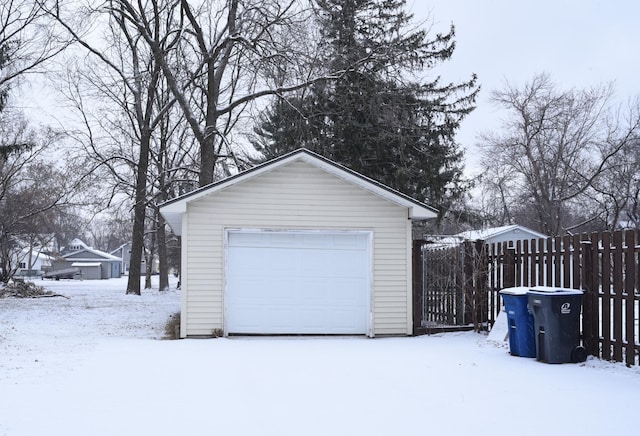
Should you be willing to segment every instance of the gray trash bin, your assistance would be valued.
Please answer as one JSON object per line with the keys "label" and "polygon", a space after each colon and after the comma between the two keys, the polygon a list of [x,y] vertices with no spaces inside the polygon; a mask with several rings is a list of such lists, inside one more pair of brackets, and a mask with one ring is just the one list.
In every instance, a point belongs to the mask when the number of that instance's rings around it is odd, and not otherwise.
{"label": "gray trash bin", "polygon": [[528,305],[534,317],[534,329],[536,345],[536,358],[540,361],[550,363],[557,363],[582,362],[586,360],[586,351],[580,344],[580,320],[583,292],[579,290],[559,288],[541,287],[534,287],[528,293]]}

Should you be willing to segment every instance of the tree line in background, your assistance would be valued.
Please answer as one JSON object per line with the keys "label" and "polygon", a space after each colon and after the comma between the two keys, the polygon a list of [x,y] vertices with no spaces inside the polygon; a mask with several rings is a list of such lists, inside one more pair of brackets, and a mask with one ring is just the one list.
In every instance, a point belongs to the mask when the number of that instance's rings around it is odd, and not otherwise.
{"label": "tree line in background", "polygon": [[589,231],[610,230],[621,228],[640,228],[640,101],[637,96],[624,107],[614,103],[614,91],[612,85],[598,85],[588,89],[560,89],[547,74],[538,74],[521,87],[508,85],[492,94],[493,101],[508,114],[501,130],[484,134],[479,143],[482,155],[482,164],[486,170],[480,183],[482,195],[478,210],[485,218],[498,223],[518,223],[552,236]]}
{"label": "tree line in background", "polygon": [[[429,230],[444,233],[461,227],[520,223],[552,235],[580,229],[639,225],[638,102],[625,111],[613,106],[612,88],[560,91],[545,74],[520,88],[508,86],[493,93],[495,102],[509,112],[504,128],[480,138],[487,171],[477,181],[464,178],[464,149],[454,137],[466,115],[473,110],[479,89],[476,77],[454,84],[435,74],[437,65],[450,59],[455,48],[454,27],[435,33],[423,23],[414,22],[403,0],[226,0],[198,2],[183,0],[16,0],[0,6],[0,265],[2,282],[8,280],[12,269],[10,253],[26,243],[42,249],[82,236],[105,252],[131,240],[131,264],[126,293],[140,294],[142,259],[160,261],[160,289],[168,289],[168,268],[180,266],[175,254],[178,241],[168,230],[157,206],[165,201],[276,156],[303,146],[440,209],[440,218]],[[63,101],[68,116],[58,128],[32,128],[10,98],[30,74],[44,73]]]}

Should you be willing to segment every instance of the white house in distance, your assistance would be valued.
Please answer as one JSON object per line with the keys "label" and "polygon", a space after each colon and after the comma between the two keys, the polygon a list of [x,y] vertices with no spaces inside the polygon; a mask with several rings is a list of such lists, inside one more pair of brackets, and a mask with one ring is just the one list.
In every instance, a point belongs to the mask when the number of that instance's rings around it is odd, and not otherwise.
{"label": "white house in distance", "polygon": [[20,251],[17,257],[17,266],[16,275],[19,276],[29,277],[40,276],[46,271],[51,269],[53,257],[41,252],[36,248],[31,249],[25,248]]}
{"label": "white house in distance", "polygon": [[181,337],[240,334],[348,334],[374,336],[412,334],[412,220],[436,218],[436,211],[428,206],[305,149],[301,149],[165,203],[160,210],[175,233],[182,236],[182,272]]}

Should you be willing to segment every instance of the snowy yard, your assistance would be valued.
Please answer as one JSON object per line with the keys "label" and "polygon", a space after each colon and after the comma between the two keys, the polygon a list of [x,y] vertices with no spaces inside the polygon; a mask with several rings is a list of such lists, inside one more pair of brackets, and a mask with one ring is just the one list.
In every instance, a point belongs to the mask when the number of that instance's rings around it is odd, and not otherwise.
{"label": "snowy yard", "polygon": [[591,359],[583,364],[550,365],[508,355],[507,343],[497,343],[475,333],[448,334],[411,338],[250,338],[169,341],[161,339],[167,317],[179,309],[179,291],[144,291],[141,297],[123,295],[127,280],[36,282],[70,298],[0,299],[0,435],[279,435],[449,435],[466,434],[483,435],[628,434],[630,421],[640,403],[640,369]]}

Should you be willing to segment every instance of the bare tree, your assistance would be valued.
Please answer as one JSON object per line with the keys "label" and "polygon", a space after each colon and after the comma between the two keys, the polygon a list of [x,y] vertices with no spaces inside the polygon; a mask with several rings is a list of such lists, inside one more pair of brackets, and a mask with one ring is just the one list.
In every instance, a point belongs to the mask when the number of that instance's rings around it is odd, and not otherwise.
{"label": "bare tree", "polygon": [[[4,110],[0,115],[0,154],[0,281],[7,282],[16,271],[21,249],[45,245],[51,235],[48,225],[57,211],[73,203],[73,191],[80,186],[79,179],[74,178],[73,174],[65,175],[48,157],[48,152],[53,144],[60,141],[61,136],[49,130],[35,131],[29,128],[24,117]],[[20,147],[15,147],[16,143],[24,144]]]}
{"label": "bare tree", "polygon": [[182,110],[200,149],[199,185],[204,186],[214,181],[219,161],[226,159],[232,167],[242,165],[236,158],[230,136],[240,119],[240,115],[247,105],[264,96],[281,94],[303,88],[317,81],[334,78],[339,72],[317,77],[307,77],[294,83],[267,84],[265,72],[294,65],[302,54],[294,51],[295,29],[306,20],[308,11],[301,7],[301,2],[294,0],[228,0],[221,2],[201,2],[196,5],[186,0],[170,3],[160,0],[149,0],[154,10],[174,8],[179,19],[173,32],[166,35],[180,35],[179,43],[171,49],[178,50],[185,69],[176,71],[168,56],[172,54],[154,38],[147,18],[131,1],[113,0],[110,6],[120,11],[135,26],[149,45],[166,78],[170,89]]}
{"label": "bare tree", "polygon": [[[97,136],[90,132],[84,139],[99,163],[114,169],[114,177],[125,185],[128,178],[122,176],[122,168],[128,165],[135,169],[135,187],[132,192],[134,212],[132,247],[132,266],[127,287],[127,293],[139,293],[139,264],[144,249],[145,223],[146,210],[152,198],[160,201],[173,190],[164,187],[172,181],[157,179],[162,195],[150,192],[150,160],[154,159],[153,144],[162,142],[156,130],[175,101],[190,132],[190,136],[197,142],[199,164],[195,169],[201,186],[211,183],[215,178],[244,165],[236,158],[232,135],[240,121],[243,110],[258,98],[299,89],[317,81],[332,78],[330,73],[321,77],[299,76],[292,82],[268,83],[266,71],[296,65],[297,55],[290,42],[295,40],[292,30],[304,24],[306,13],[300,1],[256,0],[228,0],[220,2],[199,2],[156,0],[108,0],[85,8],[94,21],[109,26],[109,47],[99,47],[89,38],[82,37],[72,19],[64,18],[58,7],[49,9],[50,16],[54,18],[111,72],[107,80],[93,76],[95,88],[118,99],[122,117],[132,127],[130,136],[117,129],[110,129],[132,146],[133,154],[105,154],[96,142]],[[160,175],[166,175],[181,159],[170,161],[161,152],[155,160]],[[172,96],[160,102],[153,90],[166,86]],[[164,228],[159,215],[157,228],[161,233]],[[188,165],[180,165],[183,176]],[[128,159],[122,156],[136,156],[136,160]]]}
{"label": "bare tree", "polygon": [[[544,233],[557,236],[580,223],[571,222],[570,208],[577,203],[584,200],[598,178],[608,170],[612,161],[630,141],[638,135],[638,117],[625,125],[612,109],[613,86],[602,86],[581,90],[559,90],[548,75],[542,74],[534,77],[532,81],[519,88],[508,85],[502,90],[493,92],[493,101],[509,113],[501,132],[484,135],[481,144],[485,165],[494,172],[486,174],[486,178],[500,187],[495,199],[503,202],[502,208],[506,209],[530,205],[536,214],[537,228]],[[500,183],[499,175],[509,177]]]}
{"label": "bare tree", "polygon": [[73,39],[61,37],[56,27],[51,25],[47,11],[49,7],[46,3],[50,3],[52,8],[57,2],[45,0],[8,0],[0,3],[0,58],[5,57],[8,61],[0,70],[0,89],[28,73],[40,72],[45,63],[64,51],[73,41]]}
{"label": "bare tree", "polygon": [[[76,103],[76,107],[82,111],[86,132],[83,142],[97,166],[104,167],[116,182],[114,192],[121,191],[133,197],[133,219],[131,261],[126,293],[140,295],[141,262],[144,251],[146,213],[149,201],[148,182],[149,163],[154,132],[174,103],[175,99],[157,101],[157,90],[163,78],[161,69],[149,50],[149,46],[140,36],[137,29],[126,18],[126,12],[119,8],[118,2],[109,1],[105,9],[87,8],[88,16],[100,15],[106,11],[106,21],[102,30],[109,43],[106,47],[81,37],[73,20],[60,15],[57,10],[50,10],[50,14],[97,60],[90,71],[81,72],[80,77],[96,92],[109,102],[112,108],[117,108],[115,116],[103,115],[97,123],[101,132],[105,133],[110,147],[105,148],[92,132],[96,129],[86,115],[84,104],[83,90],[72,87],[69,95]],[[170,12],[164,13],[160,10],[150,8],[140,1],[136,13],[144,18],[150,38],[164,51],[169,51],[173,41],[167,38],[165,31],[172,26],[173,17]]]}
{"label": "bare tree", "polygon": [[[197,148],[189,128],[177,107],[172,107],[171,113],[162,119],[154,137],[154,146],[151,151],[149,176],[150,190],[153,194],[149,202],[151,210],[148,217],[150,231],[149,236],[157,243],[146,245],[152,248],[157,244],[157,253],[159,265],[159,290],[165,290],[169,288],[168,277],[169,264],[166,228],[166,223],[159,211],[159,204],[164,202],[181,194],[180,187],[186,185],[195,186],[198,175],[197,154]],[[172,99],[171,93],[164,82],[156,89],[158,101],[164,101]],[[154,256],[148,256],[147,267],[146,286],[150,286],[150,266]]]}
{"label": "bare tree", "polygon": [[[590,205],[596,205],[601,214],[603,226],[609,230],[613,230],[617,228],[640,228],[640,139],[636,138],[635,140],[628,141],[620,151],[610,162],[606,169],[594,183]],[[635,111],[640,110],[640,105],[636,100]]]}
{"label": "bare tree", "polygon": [[128,209],[116,206],[111,208],[104,213],[100,215],[89,224],[88,228],[92,241],[92,245],[96,248],[107,252],[111,252],[130,240],[131,234],[131,217]]}

